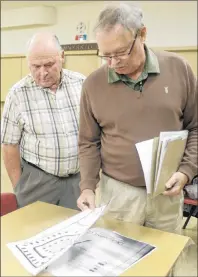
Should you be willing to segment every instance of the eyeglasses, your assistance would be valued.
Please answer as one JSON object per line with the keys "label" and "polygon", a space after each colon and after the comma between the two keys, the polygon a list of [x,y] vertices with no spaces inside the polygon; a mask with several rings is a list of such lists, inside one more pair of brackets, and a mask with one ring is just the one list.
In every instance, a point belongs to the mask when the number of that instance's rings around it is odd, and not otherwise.
{"label": "eyeglasses", "polygon": [[128,53],[119,53],[112,56],[104,55],[100,55],[99,51],[97,54],[100,58],[101,58],[105,60],[112,60],[112,58],[119,59],[124,59],[128,58],[128,57],[131,53],[134,47],[136,39],[137,39],[137,34],[139,33],[136,33],[135,37]]}

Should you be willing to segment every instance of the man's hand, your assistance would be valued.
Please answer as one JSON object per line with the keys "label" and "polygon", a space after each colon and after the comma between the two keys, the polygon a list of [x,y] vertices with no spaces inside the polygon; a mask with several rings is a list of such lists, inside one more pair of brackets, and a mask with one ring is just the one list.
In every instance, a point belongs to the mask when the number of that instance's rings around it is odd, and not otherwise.
{"label": "man's hand", "polygon": [[84,190],[83,190],[80,196],[77,201],[77,206],[83,211],[89,208],[90,209],[94,209],[95,207],[95,196],[94,192],[90,189],[86,189]]}
{"label": "man's hand", "polygon": [[172,175],[172,176],[168,181],[165,186],[166,186],[167,190],[163,193],[163,195],[170,196],[174,196],[179,195],[181,191],[187,183],[188,182],[188,178],[185,174],[180,172],[177,172]]}

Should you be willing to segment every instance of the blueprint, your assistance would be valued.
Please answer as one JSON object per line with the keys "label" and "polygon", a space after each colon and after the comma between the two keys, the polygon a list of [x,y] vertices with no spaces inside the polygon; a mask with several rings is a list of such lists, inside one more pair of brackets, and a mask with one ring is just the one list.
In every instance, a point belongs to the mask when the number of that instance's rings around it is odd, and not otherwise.
{"label": "blueprint", "polygon": [[154,246],[123,236],[115,232],[101,228],[91,228],[81,237],[79,241],[74,244],[62,257],[48,267],[48,272],[55,276],[117,276],[121,274],[130,267],[152,252],[155,248]]}
{"label": "blueprint", "polygon": [[62,256],[73,244],[79,240],[81,236],[85,234],[90,227],[95,223],[104,212],[106,206],[102,206],[93,210],[88,209],[44,231],[35,236],[25,240],[10,243],[6,244],[20,262],[26,269],[30,273],[33,275],[36,275],[47,268],[50,264]]}

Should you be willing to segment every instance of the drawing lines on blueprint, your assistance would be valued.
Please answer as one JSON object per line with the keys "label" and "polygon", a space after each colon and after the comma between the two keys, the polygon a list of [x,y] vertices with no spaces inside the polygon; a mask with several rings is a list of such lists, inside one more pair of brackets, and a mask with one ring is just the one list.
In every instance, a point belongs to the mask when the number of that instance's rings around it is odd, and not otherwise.
{"label": "drawing lines on blueprint", "polygon": [[87,225],[86,220],[87,215],[84,215],[79,222],[77,219],[76,221],[67,226],[67,230],[63,228],[63,230],[61,230],[57,233],[55,232],[46,236],[44,236],[35,240],[31,242],[25,242],[20,244],[16,246],[18,249],[25,257],[33,267],[37,268],[41,266],[51,259],[57,252],[63,252],[65,249],[65,244],[68,245],[72,245],[75,240],[79,237],[80,237],[84,228],[86,229]]}
{"label": "drawing lines on blueprint", "polygon": [[40,272],[44,270],[53,262],[62,256],[74,244],[78,242],[81,236],[83,236],[87,231],[97,220],[103,213],[106,206],[101,206],[103,207],[95,208],[93,211],[89,209],[73,216],[28,239],[23,240],[15,242],[11,242],[7,244],[8,247],[29,273],[36,275]]}
{"label": "drawing lines on blueprint", "polygon": [[72,246],[61,258],[49,266],[48,271],[55,276],[118,276],[130,267],[139,261],[144,257],[153,251],[155,247],[146,243],[123,236],[113,231],[97,227],[89,229],[80,239],[77,243]]}

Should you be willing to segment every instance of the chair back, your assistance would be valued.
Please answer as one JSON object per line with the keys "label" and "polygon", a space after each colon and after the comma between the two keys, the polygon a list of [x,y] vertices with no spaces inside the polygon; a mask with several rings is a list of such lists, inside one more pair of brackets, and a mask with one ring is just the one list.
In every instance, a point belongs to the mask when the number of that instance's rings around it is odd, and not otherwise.
{"label": "chair back", "polygon": [[16,197],[14,193],[1,193],[1,202],[0,215],[2,216],[7,214],[11,212],[16,210],[17,208],[17,202]]}

